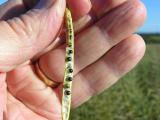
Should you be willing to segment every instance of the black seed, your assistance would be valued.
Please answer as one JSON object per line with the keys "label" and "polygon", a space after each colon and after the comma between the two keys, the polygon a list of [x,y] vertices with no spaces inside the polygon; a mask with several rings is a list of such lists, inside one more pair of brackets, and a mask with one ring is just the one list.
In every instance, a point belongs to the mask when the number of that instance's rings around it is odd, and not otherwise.
{"label": "black seed", "polygon": [[73,59],[71,57],[67,57],[66,60],[67,61],[71,61]]}
{"label": "black seed", "polygon": [[68,53],[71,54],[73,53],[73,50],[68,50]]}
{"label": "black seed", "polygon": [[68,69],[68,71],[69,73],[73,73],[73,69]]}
{"label": "black seed", "polygon": [[65,91],[65,95],[71,95],[71,92],[67,90]]}
{"label": "black seed", "polygon": [[72,39],[72,35],[70,35],[69,38]]}
{"label": "black seed", "polygon": [[72,77],[67,77],[66,80],[68,81],[72,81]]}

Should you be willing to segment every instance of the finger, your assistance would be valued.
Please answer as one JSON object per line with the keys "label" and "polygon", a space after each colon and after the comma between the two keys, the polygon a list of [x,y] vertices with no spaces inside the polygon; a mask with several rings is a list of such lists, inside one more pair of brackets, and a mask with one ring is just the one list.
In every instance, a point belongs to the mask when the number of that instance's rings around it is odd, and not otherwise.
{"label": "finger", "polygon": [[54,38],[59,30],[63,20],[63,16],[65,8],[65,0],[49,1],[51,0],[41,0],[35,7],[26,13],[18,17],[5,21],[1,21],[0,24],[0,34],[1,38],[0,39],[1,43],[0,44],[0,71],[7,71],[12,69],[18,65],[28,60],[40,52],[51,43]]}
{"label": "finger", "polygon": [[[75,32],[76,31],[80,31],[89,26],[98,20],[108,12],[117,7],[123,4],[127,1],[132,1],[130,0],[90,0],[91,2],[91,7],[92,7],[90,11],[89,10],[88,14],[86,14],[80,17],[79,15],[79,20],[78,18],[74,23]],[[74,11],[73,16],[78,16],[79,14],[78,13],[80,12],[77,12],[82,10],[80,9],[78,10],[74,9],[74,6],[73,8],[75,12]],[[71,7],[72,9],[72,6]]]}
{"label": "finger", "polygon": [[125,74],[131,70],[140,60],[143,56],[145,51],[145,44],[143,40],[140,36],[134,35],[125,40],[120,43],[113,48],[100,59],[93,64],[89,66],[85,69],[81,71],[78,75],[75,76],[73,84],[73,92],[72,96],[73,98],[72,103],[73,107],[76,107],[83,103],[93,96],[98,94],[100,93],[111,86],[120,78]]}
{"label": "finger", "polygon": [[[75,48],[75,70],[74,75],[75,75],[89,65],[93,63],[106,53],[107,51],[122,40],[129,36],[143,23],[145,16],[145,10],[143,5],[139,2],[129,2],[118,8],[113,11],[107,15],[101,20],[96,24],[77,36],[76,35]],[[61,82],[63,81],[65,53],[65,45],[62,46],[56,49],[41,57],[40,62],[40,66],[43,72],[51,79],[57,82]]]}
{"label": "finger", "polygon": [[5,110],[6,112],[6,101],[7,93],[6,95],[7,89],[6,84],[5,79],[6,81],[6,74],[4,73],[0,73],[0,120],[3,120],[3,114]]}

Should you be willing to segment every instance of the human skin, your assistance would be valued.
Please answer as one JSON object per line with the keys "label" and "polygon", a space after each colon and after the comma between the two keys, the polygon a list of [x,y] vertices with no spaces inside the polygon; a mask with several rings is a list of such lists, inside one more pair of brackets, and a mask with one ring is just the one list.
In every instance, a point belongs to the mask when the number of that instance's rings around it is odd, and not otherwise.
{"label": "human skin", "polygon": [[[65,44],[63,39],[63,33],[59,34],[63,20],[64,12],[66,6],[65,0],[40,0],[34,8],[30,0],[25,0],[25,5],[22,0],[9,0],[8,2],[0,6],[0,16],[1,20],[0,25],[0,102],[0,120],[61,120],[61,96],[65,58]],[[140,60],[143,56],[145,51],[145,44],[142,38],[134,33],[144,22],[146,15],[146,10],[143,4],[138,0],[72,0],[68,0],[67,3],[73,14],[75,30],[76,31],[75,42],[75,67],[72,98],[72,107],[75,108],[87,101],[93,96],[99,94],[112,85],[120,78],[132,69]],[[31,61],[35,61],[39,59],[39,64],[43,72],[52,80],[59,83],[59,87],[53,88],[47,87],[37,76],[34,71],[34,67]]]}

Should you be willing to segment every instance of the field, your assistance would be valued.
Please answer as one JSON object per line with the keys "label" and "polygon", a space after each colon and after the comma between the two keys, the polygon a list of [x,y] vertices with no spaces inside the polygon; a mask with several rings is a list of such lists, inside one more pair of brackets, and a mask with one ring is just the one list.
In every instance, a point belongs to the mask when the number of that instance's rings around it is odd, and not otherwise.
{"label": "field", "polygon": [[71,120],[160,120],[160,46],[158,43],[158,38],[160,41],[160,37],[154,36],[148,36],[146,42],[147,40],[147,49],[146,54],[143,59],[138,66],[127,75],[122,78],[118,83],[98,96],[92,98],[91,100],[84,104],[80,107],[74,110],[72,110],[71,116]]}

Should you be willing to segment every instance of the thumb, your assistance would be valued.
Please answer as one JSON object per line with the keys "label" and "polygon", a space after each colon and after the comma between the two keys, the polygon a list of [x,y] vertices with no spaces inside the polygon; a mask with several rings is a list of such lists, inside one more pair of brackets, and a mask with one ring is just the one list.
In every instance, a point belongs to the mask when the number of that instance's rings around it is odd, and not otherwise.
{"label": "thumb", "polygon": [[38,53],[40,52],[52,42],[60,28],[63,20],[63,18],[65,7],[65,0],[40,0],[35,7],[24,14],[18,17],[5,21],[0,21],[0,72],[6,72],[27,61],[33,57]]}

